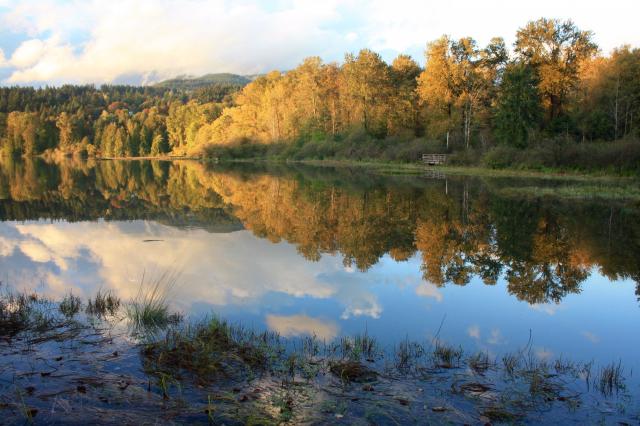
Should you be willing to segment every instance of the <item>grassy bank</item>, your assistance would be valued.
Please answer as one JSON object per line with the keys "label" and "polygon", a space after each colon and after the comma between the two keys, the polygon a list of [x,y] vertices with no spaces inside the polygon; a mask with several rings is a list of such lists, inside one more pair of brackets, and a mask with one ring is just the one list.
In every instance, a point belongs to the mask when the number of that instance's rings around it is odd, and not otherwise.
{"label": "grassy bank", "polygon": [[515,176],[527,175],[532,176],[544,175],[563,176],[640,176],[640,141],[632,139],[615,142],[579,143],[562,139],[544,140],[522,149],[501,145],[488,148],[466,148],[454,145],[448,148],[441,143],[422,139],[407,141],[394,139],[372,140],[369,136],[357,133],[338,141],[307,141],[303,143],[262,145],[244,141],[230,145],[211,145],[201,153],[206,157],[229,161],[254,161],[259,160],[333,164],[363,164],[405,170],[418,169],[422,153],[448,153],[448,165],[454,167],[453,171],[463,168],[471,168],[468,173],[488,175]]}
{"label": "grassy bank", "polygon": [[173,313],[157,286],[151,286],[148,294],[140,294],[130,301],[122,301],[106,290],[85,301],[70,293],[62,301],[53,301],[36,294],[4,293],[0,301],[0,410],[8,422],[82,422],[88,419],[107,422],[264,424],[301,423],[325,424],[362,422],[380,424],[434,423],[490,423],[563,422],[636,422],[640,411],[624,367],[617,362],[602,366],[563,359],[552,360],[536,358],[530,342],[517,351],[497,357],[485,352],[468,353],[461,348],[436,339],[427,341],[399,340],[394,346],[385,348],[367,332],[326,342],[315,337],[283,338],[272,332],[255,330],[213,316],[190,320]]}

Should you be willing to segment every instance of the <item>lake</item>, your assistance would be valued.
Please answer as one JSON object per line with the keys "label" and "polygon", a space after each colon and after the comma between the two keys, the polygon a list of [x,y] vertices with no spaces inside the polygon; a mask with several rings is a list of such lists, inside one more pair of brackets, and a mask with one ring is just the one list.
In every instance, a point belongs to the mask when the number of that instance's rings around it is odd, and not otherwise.
{"label": "lake", "polygon": [[143,275],[149,280],[169,272],[177,279],[168,291],[172,307],[190,317],[214,313],[247,326],[279,332],[283,337],[313,335],[326,341],[365,330],[389,348],[405,338],[428,341],[436,338],[471,351],[482,350],[493,356],[527,347],[542,359],[564,357],[601,364],[621,360],[626,369],[638,370],[640,357],[640,202],[606,198],[566,198],[550,195],[548,190],[581,184],[568,181],[448,176],[432,171],[409,175],[386,175],[364,168],[338,168],[253,164],[206,164],[184,161],[67,161],[60,163],[3,160],[0,173],[0,280],[13,289],[30,289],[59,299],[70,291],[85,299],[100,289],[113,291],[125,301],[137,295]]}

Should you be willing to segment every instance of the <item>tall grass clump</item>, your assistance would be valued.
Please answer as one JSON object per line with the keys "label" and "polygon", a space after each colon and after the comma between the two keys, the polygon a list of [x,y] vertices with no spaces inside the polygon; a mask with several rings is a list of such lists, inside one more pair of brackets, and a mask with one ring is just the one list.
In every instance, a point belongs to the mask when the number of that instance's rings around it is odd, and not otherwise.
{"label": "tall grass clump", "polygon": [[80,310],[82,305],[81,300],[78,296],[74,296],[71,292],[63,298],[63,299],[59,304],[59,311],[67,318],[71,318],[77,314]]}
{"label": "tall grass clump", "polygon": [[364,357],[367,361],[373,362],[380,353],[380,348],[376,338],[369,335],[367,331],[365,331],[352,337],[346,336],[342,336],[337,343],[337,348],[334,344],[333,352],[338,351],[343,359],[359,360]]}
{"label": "tall grass clump", "polygon": [[168,271],[162,273],[159,277],[151,282],[147,282],[145,273],[143,276],[136,296],[132,301],[127,304],[125,311],[127,317],[133,329],[140,331],[152,331],[164,328],[171,323],[177,321],[178,316],[171,314],[167,300],[168,294],[170,290],[177,281],[177,273]]}
{"label": "tall grass clump", "polygon": [[611,395],[615,392],[617,393],[625,388],[623,370],[621,363],[612,363],[601,368],[595,382],[596,387],[603,395]]}
{"label": "tall grass clump", "polygon": [[37,300],[37,296],[33,295],[6,293],[0,299],[0,335],[11,337],[30,327],[33,311],[33,305]]}
{"label": "tall grass clump", "polygon": [[85,311],[88,315],[101,318],[108,315],[115,316],[120,308],[121,300],[110,291],[106,291],[98,290],[98,291],[93,299],[89,298]]}
{"label": "tall grass clump", "polygon": [[478,374],[484,374],[492,366],[492,362],[490,361],[489,356],[487,352],[477,352],[468,359],[468,364],[471,370]]}
{"label": "tall grass clump", "polygon": [[273,367],[284,352],[277,334],[266,332],[258,333],[240,326],[233,325],[215,316],[195,323],[191,323],[175,328],[168,329],[164,338],[148,344],[142,350],[146,369],[153,374],[167,374],[176,375],[188,372],[201,382],[208,382],[222,376],[236,376],[244,372],[265,369]]}
{"label": "tall grass clump", "polygon": [[457,347],[449,346],[437,340],[435,348],[433,351],[433,358],[437,366],[443,368],[450,368],[459,367],[463,355],[463,351],[461,347]]}

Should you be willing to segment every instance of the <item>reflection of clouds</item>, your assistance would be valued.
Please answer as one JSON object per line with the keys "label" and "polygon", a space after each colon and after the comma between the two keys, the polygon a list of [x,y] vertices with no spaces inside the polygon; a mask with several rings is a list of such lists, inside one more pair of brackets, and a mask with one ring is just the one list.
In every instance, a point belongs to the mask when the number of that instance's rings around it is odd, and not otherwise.
{"label": "reflection of clouds", "polygon": [[378,303],[374,296],[370,296],[366,300],[358,301],[345,309],[341,315],[341,319],[348,319],[352,317],[368,316],[375,319],[379,319],[382,312],[382,307]]}
{"label": "reflection of clouds", "polygon": [[539,348],[535,349],[536,358],[543,360],[549,360],[554,356],[553,352],[547,349],[543,348]]}
{"label": "reflection of clouds", "polygon": [[591,332],[587,331],[583,331],[581,334],[581,335],[594,344],[599,343],[600,339],[597,335]]}
{"label": "reflection of clouds", "polygon": [[493,328],[491,332],[490,336],[486,343],[488,343],[492,345],[499,345],[503,343],[504,341],[502,334],[500,330],[496,328]]}
{"label": "reflection of clouds", "polygon": [[[75,270],[74,274],[93,275],[97,286],[103,281],[105,286],[118,292],[121,297],[132,297],[138,289],[137,285],[144,271],[163,271],[179,265],[184,272],[180,277],[181,291],[195,300],[204,300],[213,304],[224,304],[243,299],[258,297],[268,291],[282,292],[296,297],[309,296],[320,298],[328,298],[336,292],[332,287],[315,279],[317,272],[303,264],[290,261],[295,252],[285,245],[276,245],[254,238],[245,232],[230,234],[211,234],[201,230],[185,231],[153,223],[131,223],[125,224],[101,222],[97,223],[15,224],[23,239],[18,247],[33,263],[54,262],[61,269],[59,279],[67,279],[64,266],[65,262],[82,257],[86,264],[84,270]],[[148,243],[144,242],[150,235],[161,238],[162,242]],[[286,268],[278,267],[284,263]]]}
{"label": "reflection of clouds", "polygon": [[28,257],[34,262],[41,263],[54,262],[61,270],[65,270],[69,267],[63,257],[58,256],[47,247],[40,242],[32,240],[20,242],[18,247],[23,254]]}
{"label": "reflection of clouds", "polygon": [[428,282],[424,282],[417,286],[415,291],[417,295],[425,297],[434,298],[437,302],[442,302],[443,296],[436,285]]}
{"label": "reflection of clouds", "polygon": [[354,317],[367,316],[376,319],[380,317],[384,309],[379,302],[377,296],[371,292],[371,282],[382,281],[382,278],[374,270],[370,270],[368,274],[357,271],[353,272],[348,272],[341,269],[335,269],[335,270],[319,274],[317,278],[322,282],[330,285],[334,288],[336,292],[332,297],[338,301],[344,308],[340,318],[345,320]]}
{"label": "reflection of clouds", "polygon": [[[14,287],[33,288],[35,282],[44,282],[43,291],[59,297],[73,288],[74,294],[86,297],[93,295],[99,288],[109,289],[125,300],[135,296],[144,271],[150,276],[176,268],[180,273],[178,281],[173,290],[178,308],[188,310],[194,302],[215,305],[243,304],[259,306],[261,298],[270,292],[298,298],[307,297],[318,299],[334,298],[343,308],[342,318],[365,315],[376,318],[382,314],[382,307],[370,289],[371,279],[358,271],[350,272],[345,270],[339,258],[335,256],[324,256],[317,262],[301,261],[294,247],[286,243],[275,244],[255,237],[246,231],[223,234],[210,233],[203,230],[187,230],[166,226],[153,222],[101,222],[15,223],[10,222],[0,223],[1,231],[0,248],[3,254],[0,263],[8,266],[12,273]],[[20,261],[15,261],[16,253],[21,253]],[[144,239],[163,240],[151,243]]]}
{"label": "reflection of clouds", "polygon": [[561,309],[561,305],[551,304],[530,304],[532,305],[528,305],[530,309],[540,312],[544,313],[551,316],[555,315],[555,313]]}
{"label": "reflection of clouds", "polygon": [[338,327],[333,321],[322,320],[303,315],[282,316],[272,315],[266,315],[266,322],[269,329],[276,332],[285,337],[291,337],[304,335],[315,336],[321,339],[330,340],[334,338],[338,333]]}
{"label": "reflection of clouds", "polygon": [[469,336],[475,339],[480,339],[480,329],[478,325],[473,325],[468,328],[467,333]]}

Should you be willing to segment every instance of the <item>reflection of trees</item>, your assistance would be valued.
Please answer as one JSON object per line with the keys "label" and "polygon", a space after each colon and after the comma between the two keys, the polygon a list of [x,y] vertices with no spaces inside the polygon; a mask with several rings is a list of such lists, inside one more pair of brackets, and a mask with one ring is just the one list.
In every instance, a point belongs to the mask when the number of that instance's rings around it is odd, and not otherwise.
{"label": "reflection of trees", "polygon": [[102,161],[95,163],[64,161],[57,165],[47,164],[40,160],[18,161],[3,158],[0,162],[0,218],[7,220],[62,219],[73,221],[103,218],[109,220],[151,219],[175,225],[199,224],[204,227],[213,226],[217,229],[238,229],[240,223],[226,212],[218,194],[197,183],[197,171],[186,169],[180,165],[166,162],[120,162]]}
{"label": "reflection of trees", "polygon": [[580,292],[580,284],[589,276],[588,267],[573,257],[574,245],[571,241],[566,228],[562,226],[552,218],[548,220],[542,217],[532,239],[533,244],[529,259],[523,259],[512,258],[508,263],[509,267],[506,276],[509,292],[530,303],[543,303],[551,301],[558,302],[567,294]]}
{"label": "reflection of trees", "polygon": [[386,254],[398,261],[407,260],[419,251],[424,279],[437,285],[466,285],[476,276],[489,286],[495,284],[501,276],[506,279],[508,291],[519,299],[531,303],[559,302],[566,294],[577,293],[594,266],[611,279],[639,277],[640,271],[640,216],[637,208],[628,204],[609,205],[602,202],[507,198],[496,194],[477,182],[449,180],[445,193],[444,182],[370,176],[349,170],[293,169],[255,170],[211,168],[191,162],[64,162],[57,166],[34,162],[0,163],[0,217],[7,219],[62,218],[73,220],[96,219],[152,219],[176,225],[196,224],[213,229],[237,229],[239,222],[257,236],[276,242],[283,240],[295,245],[299,254],[315,262],[325,253],[341,254],[345,265],[367,270]]}

